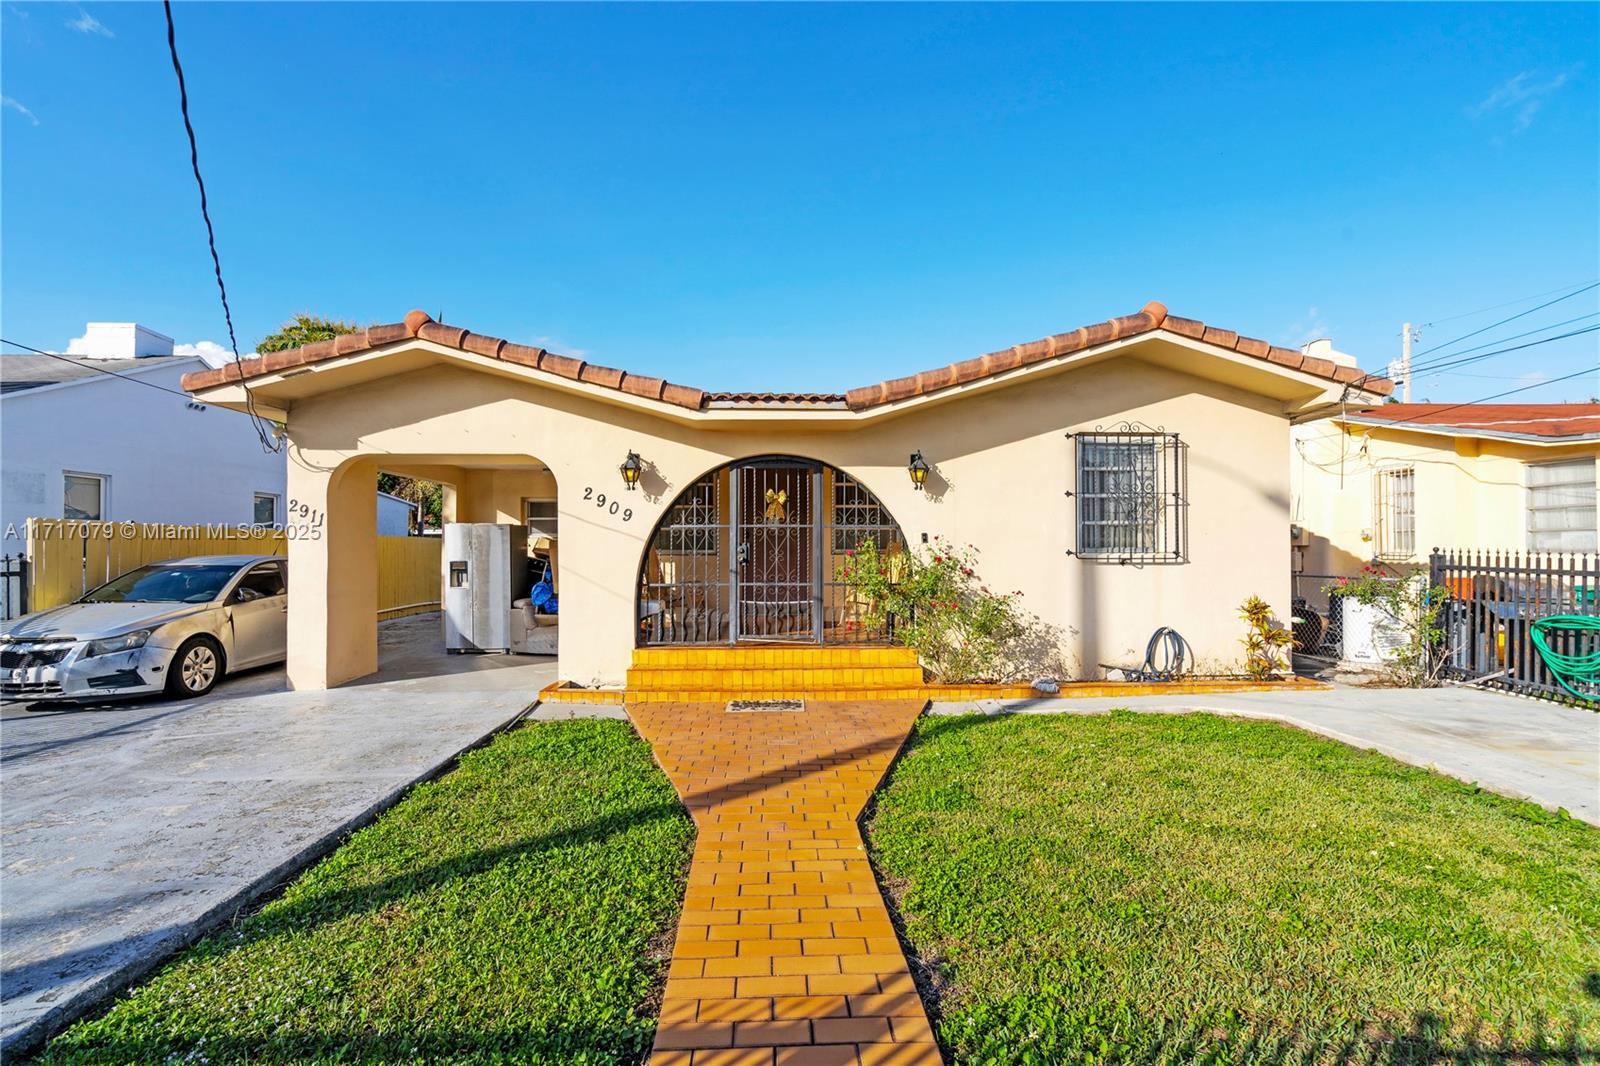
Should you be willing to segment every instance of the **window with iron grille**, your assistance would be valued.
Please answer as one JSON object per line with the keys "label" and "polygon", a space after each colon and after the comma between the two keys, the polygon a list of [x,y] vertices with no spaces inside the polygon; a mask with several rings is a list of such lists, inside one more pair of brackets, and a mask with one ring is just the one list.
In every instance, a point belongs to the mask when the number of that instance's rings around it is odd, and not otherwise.
{"label": "window with iron grille", "polygon": [[878,499],[856,479],[840,470],[833,473],[832,529],[832,549],[836,554],[857,548],[865,541],[873,541],[880,552],[885,551],[900,537],[898,527]]}
{"label": "window with iron grille", "polygon": [[1375,475],[1374,490],[1375,539],[1377,558],[1398,561],[1411,559],[1415,553],[1415,470],[1411,467],[1379,470]]}
{"label": "window with iron grille", "polygon": [[1596,475],[1595,461],[1590,456],[1577,460],[1551,463],[1531,464],[1527,467],[1528,501],[1528,548],[1537,551],[1567,551],[1591,552],[1597,549]]}
{"label": "window with iron grille", "polygon": [[719,471],[702,478],[690,486],[669,508],[659,530],[658,552],[671,554],[713,554],[717,552],[721,521],[718,498]]}
{"label": "window with iron grille", "polygon": [[1123,563],[1173,563],[1187,560],[1186,447],[1174,433],[1132,429],[1076,434],[1077,555],[1084,558]]}

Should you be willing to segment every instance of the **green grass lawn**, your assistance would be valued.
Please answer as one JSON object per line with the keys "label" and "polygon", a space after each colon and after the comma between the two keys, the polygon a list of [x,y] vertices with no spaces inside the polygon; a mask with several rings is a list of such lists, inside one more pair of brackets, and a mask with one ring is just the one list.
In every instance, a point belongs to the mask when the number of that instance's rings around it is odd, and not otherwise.
{"label": "green grass lawn", "polygon": [[1106,717],[923,718],[869,816],[869,848],[898,909],[945,1051],[958,1063],[1407,1061],[1600,1062],[1600,829],[1283,726],[1214,717],[1117,714]]}
{"label": "green grass lawn", "polygon": [[693,825],[643,743],[623,721],[583,721],[525,726],[462,758],[458,769],[416,790],[254,916],[194,947],[99,1017],[76,1024],[49,1044],[41,1060],[48,1063],[419,1062],[604,1063],[637,1061],[648,1048],[655,1028],[655,995],[663,975],[693,840]]}

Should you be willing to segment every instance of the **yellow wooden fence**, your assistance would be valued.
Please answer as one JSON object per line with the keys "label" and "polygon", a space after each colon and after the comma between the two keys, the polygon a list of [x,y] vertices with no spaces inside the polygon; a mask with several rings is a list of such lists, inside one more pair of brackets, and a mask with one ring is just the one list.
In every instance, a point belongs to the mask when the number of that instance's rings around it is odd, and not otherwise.
{"label": "yellow wooden fence", "polygon": [[[29,611],[37,611],[69,602],[95,587],[137,566],[162,560],[195,555],[286,555],[286,537],[282,531],[237,526],[120,522],[96,522],[35,518],[28,521]],[[378,617],[395,618],[439,609],[440,589],[440,538],[379,536],[378,541]]]}
{"label": "yellow wooden fence", "polygon": [[381,620],[438,610],[440,605],[442,581],[441,572],[441,537],[378,536],[378,615]]}

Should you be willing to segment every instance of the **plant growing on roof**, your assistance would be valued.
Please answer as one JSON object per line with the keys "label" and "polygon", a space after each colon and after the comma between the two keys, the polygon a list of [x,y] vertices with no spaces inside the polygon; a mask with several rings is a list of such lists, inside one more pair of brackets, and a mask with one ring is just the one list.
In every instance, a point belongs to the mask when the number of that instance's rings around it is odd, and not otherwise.
{"label": "plant growing on roof", "polygon": [[255,351],[262,354],[286,350],[356,332],[361,328],[354,324],[303,313],[299,313],[281,325],[279,329],[265,337],[256,344]]}
{"label": "plant growing on roof", "polygon": [[1003,680],[1012,674],[1014,644],[1025,630],[1016,602],[1020,593],[996,594],[983,585],[976,572],[976,549],[951,547],[937,537],[934,544],[923,548],[885,552],[870,537],[848,552],[836,575],[853,593],[865,624],[876,630],[891,627],[894,641],[917,650],[919,660],[934,681],[945,683]]}
{"label": "plant growing on roof", "polygon": [[1240,615],[1247,625],[1245,637],[1241,640],[1246,652],[1246,671],[1253,680],[1270,680],[1288,666],[1285,650],[1294,639],[1291,631],[1278,624],[1273,616],[1271,606],[1253,594],[1240,606]]}

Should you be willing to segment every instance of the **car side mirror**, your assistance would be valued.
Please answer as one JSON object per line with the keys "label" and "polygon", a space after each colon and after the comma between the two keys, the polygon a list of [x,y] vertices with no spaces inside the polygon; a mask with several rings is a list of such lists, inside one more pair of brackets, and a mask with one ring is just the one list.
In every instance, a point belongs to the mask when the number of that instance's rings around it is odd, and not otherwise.
{"label": "car side mirror", "polygon": [[237,603],[246,603],[254,600],[260,598],[260,594],[253,589],[246,586],[241,586],[235,589],[232,598],[232,602]]}

